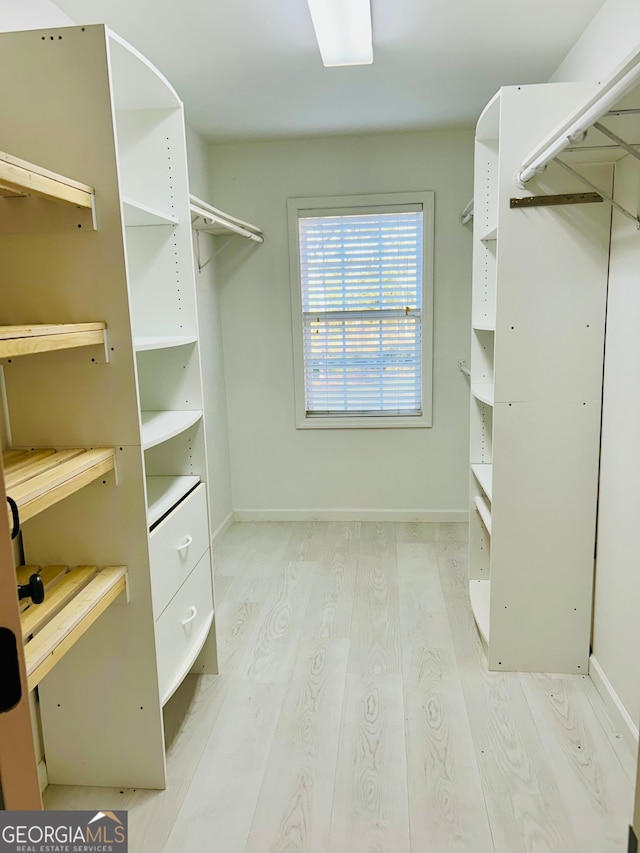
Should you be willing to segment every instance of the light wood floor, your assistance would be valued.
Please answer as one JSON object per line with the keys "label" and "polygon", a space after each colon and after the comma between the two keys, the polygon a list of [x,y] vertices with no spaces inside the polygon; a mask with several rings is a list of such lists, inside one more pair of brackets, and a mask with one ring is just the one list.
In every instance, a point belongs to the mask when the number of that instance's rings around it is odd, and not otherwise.
{"label": "light wood floor", "polygon": [[633,759],[612,724],[589,677],[489,673],[468,605],[466,578],[466,524],[328,523],[245,523],[232,526],[215,552],[217,615],[221,676],[189,677],[166,708],[169,786],[165,792],[48,787],[45,798],[47,808],[129,808],[131,853],[484,853],[624,853],[632,799]]}

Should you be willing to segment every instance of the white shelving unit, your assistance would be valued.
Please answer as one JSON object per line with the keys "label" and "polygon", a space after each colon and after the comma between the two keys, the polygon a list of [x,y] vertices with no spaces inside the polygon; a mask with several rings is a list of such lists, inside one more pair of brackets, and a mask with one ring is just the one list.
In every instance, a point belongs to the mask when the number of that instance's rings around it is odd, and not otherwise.
{"label": "white shelving unit", "polygon": [[[14,636],[23,638],[22,662],[18,656],[23,697],[38,686],[80,641],[93,624],[127,591],[127,566],[69,568],[62,566],[25,566],[14,568],[17,555],[7,535],[2,544],[0,574],[5,591],[3,626],[13,628]],[[104,486],[115,467],[115,450],[111,447],[62,449],[43,448],[3,449],[0,482],[16,508],[8,511],[11,530],[20,526],[101,480]],[[0,156],[0,245],[11,246],[21,231],[19,222],[12,221],[11,209],[21,204],[26,232],[37,234],[37,227],[52,223],[55,231],[72,227],[67,214],[76,213],[76,227],[95,227],[94,189],[3,152]],[[10,366],[15,358],[39,356],[39,365],[54,363],[60,352],[71,350],[75,365],[105,361],[106,322],[60,322],[56,323],[17,323],[0,326],[0,356]],[[5,749],[3,757],[3,789],[10,808],[41,808],[29,705],[25,697],[19,704],[26,727],[21,730],[16,716],[3,715],[2,733]],[[27,584],[36,571],[41,577],[46,593],[44,602],[35,605],[30,598],[18,605],[15,595],[16,583]],[[4,444],[8,438],[12,399],[6,399],[3,414]],[[34,221],[29,222],[28,209],[34,210]],[[91,222],[86,219],[79,211],[90,212]]]}
{"label": "white shelving unit", "polygon": [[481,242],[488,243],[492,242],[497,240],[497,226],[495,225],[492,227],[480,237]]}
{"label": "white shelving unit", "polygon": [[152,476],[146,477],[147,499],[147,519],[150,530],[166,515],[187,495],[200,484],[200,477],[192,475],[170,477]]}
{"label": "white shelving unit", "polygon": [[489,536],[491,536],[491,529],[492,525],[491,520],[491,511],[485,500],[481,495],[476,495],[474,500],[477,511],[482,521]]}
{"label": "white shelving unit", "polygon": [[[487,651],[489,669],[584,673],[588,671],[598,466],[600,414],[610,211],[603,203],[553,207],[511,208],[511,198],[583,192],[585,186],[555,163],[523,189],[513,181],[526,153],[590,93],[590,83],[503,87],[482,113],[476,129],[471,353],[470,602]],[[611,189],[611,166],[591,163],[580,167],[592,181]]]}
{"label": "white shelving unit", "polygon": [[490,633],[490,580],[471,580],[469,586],[469,590],[471,605],[480,636],[486,648],[488,648]]}
{"label": "white shelving unit", "polygon": [[472,383],[471,388],[471,393],[477,400],[489,406],[493,406],[494,402],[494,388],[492,383]]}
{"label": "white shelving unit", "polygon": [[[0,184],[8,188],[0,203],[3,262],[12,280],[3,293],[0,321],[5,324],[86,324],[76,348],[5,359],[4,372],[13,448],[109,448],[98,477],[80,494],[72,494],[24,523],[24,548],[30,565],[128,566],[129,604],[112,603],[60,662],[38,684],[47,773],[52,783],[161,788],[166,785],[162,706],[189,671],[217,672],[202,390],[182,102],[173,89],[145,58],[102,25],[0,35],[0,100],[3,116],[3,144],[9,151],[94,187],[96,198],[74,183],[83,204],[53,217],[40,196],[16,197],[0,162]],[[11,345],[29,353],[29,341]]]}
{"label": "white shelving unit", "polygon": [[199,421],[202,417],[202,412],[196,411],[154,411],[150,412],[142,411],[141,415],[142,421],[142,444],[144,451],[157,446],[182,433]]}
{"label": "white shelving unit", "polygon": [[471,467],[472,472],[489,501],[491,503],[492,491],[493,468],[492,464],[472,464]]}
{"label": "white shelving unit", "polygon": [[123,217],[125,225],[129,227],[135,227],[159,225],[178,225],[178,219],[173,215],[157,209],[152,208],[145,204],[123,197],[122,199],[123,209]]}
{"label": "white shelving unit", "polygon": [[138,337],[134,338],[134,345],[136,352],[148,351],[189,345],[197,342],[197,336],[147,336],[145,337]]}
{"label": "white shelving unit", "polygon": [[495,332],[495,322],[489,320],[485,321],[479,321],[475,323],[473,327],[475,331],[486,331]]}

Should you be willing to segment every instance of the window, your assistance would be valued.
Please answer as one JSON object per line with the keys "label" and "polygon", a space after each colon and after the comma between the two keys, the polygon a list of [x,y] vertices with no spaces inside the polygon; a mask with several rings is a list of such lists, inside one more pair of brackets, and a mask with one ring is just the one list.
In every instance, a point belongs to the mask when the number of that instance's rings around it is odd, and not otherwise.
{"label": "window", "polygon": [[289,215],[297,423],[298,427],[400,427],[431,425],[431,365],[433,234],[433,192],[289,200]]}

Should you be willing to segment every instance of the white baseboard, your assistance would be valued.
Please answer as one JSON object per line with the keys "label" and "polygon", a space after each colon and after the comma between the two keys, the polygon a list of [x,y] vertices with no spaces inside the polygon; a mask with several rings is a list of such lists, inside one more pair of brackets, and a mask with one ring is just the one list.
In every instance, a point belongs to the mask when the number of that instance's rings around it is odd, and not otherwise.
{"label": "white baseboard", "polygon": [[214,548],[220,539],[233,523],[235,519],[235,514],[232,510],[212,534],[211,541],[211,547]]}
{"label": "white baseboard", "polygon": [[42,793],[49,784],[46,763],[43,759],[38,762],[37,767],[37,772],[40,791]]}
{"label": "white baseboard", "polygon": [[639,736],[638,727],[626,710],[620,699],[597,660],[592,653],[589,659],[589,674],[604,702],[616,728],[620,733],[631,750],[635,759],[638,750]]}
{"label": "white baseboard", "polygon": [[356,509],[323,509],[319,510],[303,509],[264,510],[260,509],[243,509],[234,511],[234,521],[360,521],[417,522],[468,522],[468,510],[378,510]]}

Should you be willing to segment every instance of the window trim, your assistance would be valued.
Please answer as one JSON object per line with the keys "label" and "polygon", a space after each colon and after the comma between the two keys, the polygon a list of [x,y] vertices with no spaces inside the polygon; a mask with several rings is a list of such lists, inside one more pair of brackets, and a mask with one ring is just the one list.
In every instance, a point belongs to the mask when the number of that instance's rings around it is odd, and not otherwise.
{"label": "window trim", "polygon": [[[434,191],[419,191],[415,192],[338,196],[291,198],[287,200],[289,244],[295,407],[296,429],[430,428],[432,423],[433,377],[433,309],[434,249]],[[309,215],[329,215],[339,213],[364,212],[367,207],[376,208],[376,212],[387,206],[407,206],[421,204],[423,213],[422,328],[422,414],[409,416],[389,415],[349,415],[314,417],[307,416],[306,409],[304,379],[303,319],[300,268],[300,253],[298,220],[302,211]]]}

